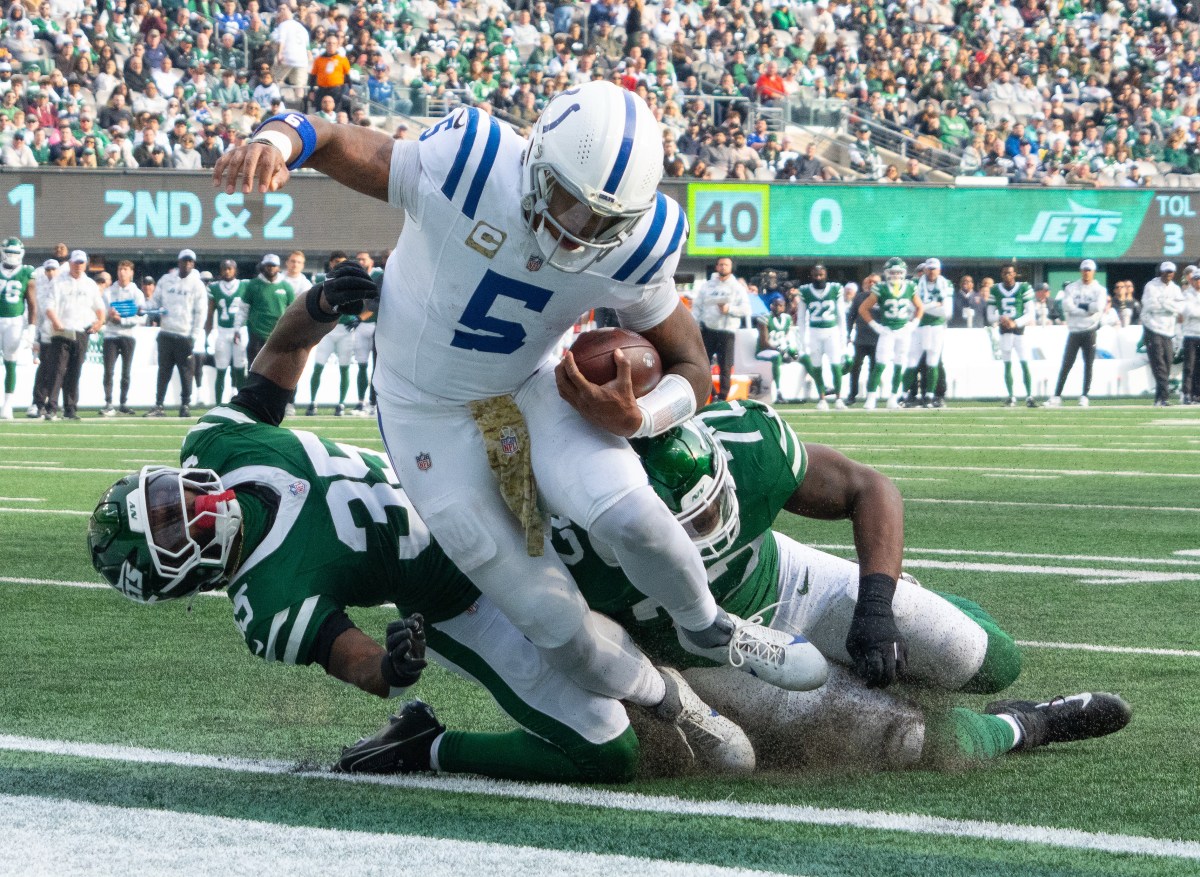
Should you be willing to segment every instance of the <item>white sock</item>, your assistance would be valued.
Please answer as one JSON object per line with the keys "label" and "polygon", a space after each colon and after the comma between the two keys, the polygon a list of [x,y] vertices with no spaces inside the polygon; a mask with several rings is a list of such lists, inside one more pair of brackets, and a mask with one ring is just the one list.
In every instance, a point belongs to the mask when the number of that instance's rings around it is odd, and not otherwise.
{"label": "white sock", "polygon": [[445,731],[436,737],[431,745],[430,756],[430,766],[433,771],[437,772],[441,772],[438,756],[440,744],[445,735]]}

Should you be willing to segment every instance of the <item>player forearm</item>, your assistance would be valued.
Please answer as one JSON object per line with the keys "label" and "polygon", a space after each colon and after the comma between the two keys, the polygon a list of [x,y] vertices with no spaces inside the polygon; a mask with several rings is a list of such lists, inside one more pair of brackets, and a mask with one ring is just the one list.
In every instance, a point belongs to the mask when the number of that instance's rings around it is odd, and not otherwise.
{"label": "player forearm", "polygon": [[357,628],[350,628],[337,637],[332,646],[327,671],[330,675],[369,693],[386,699],[390,694],[390,687],[382,675],[381,661],[385,653],[384,648]]}
{"label": "player forearm", "polygon": [[662,362],[664,374],[671,373],[678,375],[687,381],[694,391],[698,406],[703,405],[711,392],[711,378],[708,361],[699,327],[685,306],[681,302],[666,320],[642,333],[659,352]]}
{"label": "player forearm", "polygon": [[296,389],[311,351],[335,326],[336,322],[319,322],[310,315],[306,302],[307,297],[315,292],[320,295],[320,286],[297,298],[287,309],[276,325],[263,348],[255,359],[251,370],[262,375],[285,389]]}

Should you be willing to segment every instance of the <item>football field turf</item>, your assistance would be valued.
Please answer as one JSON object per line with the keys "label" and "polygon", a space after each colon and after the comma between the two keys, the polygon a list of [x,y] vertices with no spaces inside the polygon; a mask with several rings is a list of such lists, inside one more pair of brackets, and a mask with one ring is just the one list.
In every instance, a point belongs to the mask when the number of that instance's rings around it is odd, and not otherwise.
{"label": "football field turf", "polygon": [[[979,601],[1024,647],[1024,672],[1006,696],[1038,698],[1089,690],[1119,692],[1135,710],[1131,725],[1116,736],[1004,758],[969,770],[845,776],[762,774],[746,779],[643,780],[618,788],[521,785],[457,777],[346,778],[326,772],[341,747],[378,728],[389,706],[308,668],[267,665],[247,652],[223,594],[156,606],[137,606],[99,582],[86,555],[85,522],[100,493],[121,474],[145,463],[174,463],[188,421],[86,418],[79,423],[0,422],[0,592],[4,597],[0,706],[0,873],[255,873],[576,874],[723,874],[745,869],[805,875],[1188,875],[1200,874],[1200,795],[1196,791],[1200,713],[1200,409],[1098,403],[1087,409],[1033,410],[962,404],[943,411],[814,412],[809,405],[781,409],[803,440],[830,444],[894,477],[906,500],[906,568],[927,586]],[[508,726],[485,694],[433,667],[412,693],[433,704],[447,726],[483,730]],[[381,451],[373,419],[299,417],[288,424]],[[777,528],[833,553],[852,554],[850,525],[782,518]],[[393,613],[380,609],[350,613],[377,639]],[[964,695],[952,703],[980,709],[989,697]]]}

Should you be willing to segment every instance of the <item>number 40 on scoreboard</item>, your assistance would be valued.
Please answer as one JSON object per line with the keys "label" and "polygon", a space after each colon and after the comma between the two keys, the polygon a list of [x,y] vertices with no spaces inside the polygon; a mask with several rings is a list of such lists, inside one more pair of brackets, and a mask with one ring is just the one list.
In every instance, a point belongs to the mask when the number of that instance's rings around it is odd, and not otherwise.
{"label": "number 40 on scoreboard", "polygon": [[769,214],[770,186],[758,184],[693,184],[688,186],[688,214],[691,230],[687,251],[690,256],[769,256]]}

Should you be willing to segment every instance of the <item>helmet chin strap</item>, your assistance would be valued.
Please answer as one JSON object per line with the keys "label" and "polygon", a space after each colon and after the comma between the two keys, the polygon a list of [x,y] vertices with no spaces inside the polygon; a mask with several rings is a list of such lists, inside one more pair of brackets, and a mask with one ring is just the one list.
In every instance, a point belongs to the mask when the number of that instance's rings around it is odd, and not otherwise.
{"label": "helmet chin strap", "polygon": [[236,502],[236,496],[234,490],[228,489],[221,493],[200,495],[196,498],[194,508],[196,517],[194,525],[200,532],[212,534],[215,530],[218,518],[227,514],[230,510],[230,504]]}

